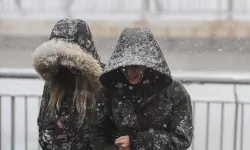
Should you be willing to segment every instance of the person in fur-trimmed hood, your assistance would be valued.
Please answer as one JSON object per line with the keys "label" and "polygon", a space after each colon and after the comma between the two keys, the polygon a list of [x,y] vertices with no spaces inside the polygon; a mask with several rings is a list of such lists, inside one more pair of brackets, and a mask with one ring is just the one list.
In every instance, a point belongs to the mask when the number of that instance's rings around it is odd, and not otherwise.
{"label": "person in fur-trimmed hood", "polygon": [[100,78],[100,82],[104,87],[98,91],[97,104],[91,120],[91,144],[94,150],[110,150],[114,149],[125,150],[184,150],[188,149],[191,143],[193,134],[192,111],[190,96],[182,84],[178,81],[173,79],[166,61],[158,44],[150,30],[147,27],[125,28],[121,34],[114,52],[111,57]]}
{"label": "person in fur-trimmed hood", "polygon": [[40,145],[43,150],[86,150],[90,149],[89,141],[88,122],[91,115],[91,111],[95,103],[95,91],[100,87],[99,78],[102,64],[95,48],[91,33],[89,27],[84,21],[76,19],[63,19],[58,21],[54,27],[48,41],[39,46],[33,53],[33,66],[41,78],[45,80],[45,84],[38,118],[39,136],[39,141]]}

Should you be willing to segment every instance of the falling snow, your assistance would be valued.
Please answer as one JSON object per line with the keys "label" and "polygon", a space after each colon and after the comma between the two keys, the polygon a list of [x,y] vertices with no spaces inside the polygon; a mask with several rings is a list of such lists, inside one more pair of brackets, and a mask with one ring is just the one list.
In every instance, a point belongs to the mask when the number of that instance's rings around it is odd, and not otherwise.
{"label": "falling snow", "polygon": [[[152,34],[147,28],[139,27],[138,28],[128,29],[124,30],[119,38],[117,46],[108,64],[105,68],[100,78],[101,83],[106,87],[113,89],[114,94],[103,92],[104,97],[98,98],[99,101],[104,101],[109,113],[104,113],[104,107],[97,107],[101,110],[97,114],[94,123],[94,138],[99,140],[93,140],[92,144],[103,149],[107,148],[102,142],[116,140],[114,139],[110,139],[109,135],[112,133],[105,133],[113,124],[117,129],[115,134],[122,135],[129,135],[132,139],[136,140],[137,149],[170,150],[175,150],[182,146],[183,150],[188,148],[191,142],[193,134],[192,121],[191,103],[189,95],[183,85],[176,80],[172,81],[171,73],[159,46]],[[144,66],[146,70],[144,74],[143,84],[131,85],[125,80],[124,76],[121,72],[123,67],[134,65]],[[112,147],[112,142],[108,144]],[[111,120],[106,118],[112,118]]]}

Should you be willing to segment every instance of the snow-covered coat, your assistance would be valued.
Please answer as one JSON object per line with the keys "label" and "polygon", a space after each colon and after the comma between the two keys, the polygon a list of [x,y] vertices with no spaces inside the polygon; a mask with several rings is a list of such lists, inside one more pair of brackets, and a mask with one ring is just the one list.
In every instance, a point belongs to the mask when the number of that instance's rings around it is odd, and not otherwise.
{"label": "snow-covered coat", "polygon": [[[39,115],[37,120],[39,129],[39,141],[40,145],[43,150],[81,150],[90,149],[89,144],[88,119],[91,115],[91,109],[87,108],[84,122],[79,128],[78,123],[79,119],[75,104],[73,101],[76,84],[76,79],[83,79],[95,87],[93,89],[98,89],[100,85],[99,80],[99,76],[101,72],[101,63],[93,42],[91,33],[87,24],[81,20],[62,19],[57,23],[53,29],[49,40],[38,47],[33,54],[33,65],[35,69],[41,77],[41,78],[45,80],[45,85],[42,98]],[[50,90],[48,85],[53,79],[61,66],[71,71],[68,75],[69,80],[68,84],[68,89],[66,97],[63,101],[60,110],[53,115],[49,112],[48,106],[50,98]],[[89,91],[94,93],[95,91]]]}
{"label": "snow-covered coat", "polygon": [[[91,132],[92,136],[91,141],[94,150],[106,150],[117,149],[114,143],[115,139],[120,136],[129,135],[130,139],[130,150],[187,150],[191,143],[193,134],[192,115],[192,111],[190,97],[183,85],[179,81],[173,80],[169,68],[160,48],[158,44],[150,30],[144,27],[132,28],[124,29],[118,41],[115,51],[114,51],[108,64],[99,78],[103,86],[98,93],[98,100],[93,118]],[[147,68],[141,83],[137,85],[132,85],[128,83],[121,71],[121,67],[134,66],[143,66]]]}

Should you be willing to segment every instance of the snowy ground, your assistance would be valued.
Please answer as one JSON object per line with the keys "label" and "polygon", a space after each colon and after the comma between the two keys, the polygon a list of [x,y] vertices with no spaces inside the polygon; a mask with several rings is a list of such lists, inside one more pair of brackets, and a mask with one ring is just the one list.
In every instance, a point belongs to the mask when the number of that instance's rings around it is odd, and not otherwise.
{"label": "snowy ground", "polygon": [[[234,113],[235,109],[234,105],[228,104],[225,105],[224,128],[223,132],[220,131],[221,108],[221,104],[211,104],[210,109],[209,146],[209,150],[220,150],[220,143],[221,132],[224,138],[223,143],[224,150],[233,150]],[[187,88],[191,95],[193,100],[211,100],[234,101],[233,87],[229,85],[186,85]],[[43,82],[40,80],[35,80],[29,79],[24,80],[12,79],[0,79],[0,94],[21,95],[19,94],[32,95],[36,95],[40,96],[42,92]],[[195,132],[194,141],[196,150],[205,150],[206,124],[206,114],[207,108],[205,104],[196,104],[195,115]],[[37,140],[37,129],[36,120],[39,108],[39,103],[38,99],[34,98],[28,98],[28,149],[25,150],[34,150],[38,149]],[[15,123],[15,150],[24,150],[25,142],[24,135],[25,131],[24,120],[25,113],[24,106],[24,98],[17,98],[15,104],[15,116],[16,114]],[[2,97],[1,115],[2,129],[1,127],[2,139],[2,150],[10,150],[11,112],[10,97]],[[248,150],[250,147],[250,143],[246,141],[248,141],[250,137],[248,133],[250,132],[249,125],[250,127],[250,119],[246,119],[250,117],[250,105],[244,107],[244,125],[243,146],[244,150]],[[250,96],[249,89],[250,91],[250,86],[238,86],[237,90],[241,101],[246,101],[250,102],[249,98]],[[241,112],[238,116],[241,117]],[[239,133],[238,140],[240,137]],[[238,131],[240,132],[240,127]]]}

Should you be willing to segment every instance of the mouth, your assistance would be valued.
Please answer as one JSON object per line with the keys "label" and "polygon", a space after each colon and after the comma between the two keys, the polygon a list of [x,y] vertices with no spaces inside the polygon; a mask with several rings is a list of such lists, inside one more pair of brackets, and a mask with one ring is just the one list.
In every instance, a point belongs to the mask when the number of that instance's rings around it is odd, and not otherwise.
{"label": "mouth", "polygon": [[132,77],[129,77],[130,80],[132,80],[136,78],[137,78],[138,75],[136,75]]}

